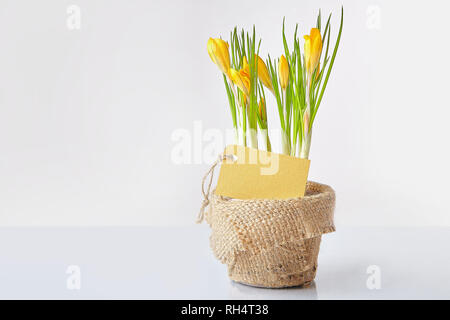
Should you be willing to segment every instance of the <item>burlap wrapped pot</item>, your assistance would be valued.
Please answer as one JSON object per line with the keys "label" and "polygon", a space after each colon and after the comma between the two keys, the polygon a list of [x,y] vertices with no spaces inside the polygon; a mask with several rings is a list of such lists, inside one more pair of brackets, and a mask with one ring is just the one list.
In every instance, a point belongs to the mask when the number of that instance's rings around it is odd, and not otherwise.
{"label": "burlap wrapped pot", "polygon": [[[234,281],[254,286],[276,288],[309,285],[316,275],[318,255],[322,234],[335,231],[333,220],[335,204],[335,194],[332,188],[326,185],[308,181],[305,196],[301,198],[282,200],[245,200],[233,199],[204,192],[206,201],[202,209],[209,205],[209,209],[204,215],[212,230],[210,244],[214,254],[221,262],[227,264],[229,277]],[[198,222],[204,218],[202,212]]]}

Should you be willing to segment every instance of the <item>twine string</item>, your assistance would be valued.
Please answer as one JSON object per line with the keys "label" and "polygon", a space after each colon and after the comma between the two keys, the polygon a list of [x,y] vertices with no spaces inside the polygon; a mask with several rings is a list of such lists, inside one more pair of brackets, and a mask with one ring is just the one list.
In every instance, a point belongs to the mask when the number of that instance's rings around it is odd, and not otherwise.
{"label": "twine string", "polygon": [[[203,221],[206,208],[207,208],[210,203],[210,197],[211,187],[213,180],[215,167],[225,160],[234,160],[234,155],[224,154],[220,154],[218,158],[211,166],[205,175],[202,180],[202,190],[203,198],[202,205],[198,214],[196,222],[200,223]],[[209,176],[209,181],[206,190],[205,189],[205,183],[207,180]]]}

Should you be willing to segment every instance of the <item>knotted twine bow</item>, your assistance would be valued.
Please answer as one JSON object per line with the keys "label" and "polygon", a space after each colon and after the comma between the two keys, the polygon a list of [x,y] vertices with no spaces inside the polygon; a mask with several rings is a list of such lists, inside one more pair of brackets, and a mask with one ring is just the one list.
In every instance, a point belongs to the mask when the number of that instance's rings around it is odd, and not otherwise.
{"label": "knotted twine bow", "polygon": [[[228,159],[229,160],[234,160],[234,155],[230,154],[220,154],[217,160],[213,163],[208,171],[205,175],[202,180],[202,187],[203,201],[199,213],[197,217],[196,223],[200,223],[202,222],[204,218],[204,214],[206,209],[210,203],[209,196],[210,198],[210,191],[213,180],[214,175],[214,171],[217,165],[219,165],[223,161]],[[209,175],[209,178],[210,176],[208,184],[206,192],[205,190],[205,183]]]}

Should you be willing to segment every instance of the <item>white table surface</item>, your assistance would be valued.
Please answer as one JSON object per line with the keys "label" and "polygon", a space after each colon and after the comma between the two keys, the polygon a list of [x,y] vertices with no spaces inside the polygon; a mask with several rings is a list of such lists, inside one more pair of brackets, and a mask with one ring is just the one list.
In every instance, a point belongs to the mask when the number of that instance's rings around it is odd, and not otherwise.
{"label": "white table surface", "polygon": [[[338,228],[337,232],[323,236],[319,258],[319,267],[315,282],[310,288],[270,289],[261,289],[234,283],[228,279],[225,266],[216,261],[209,247],[209,227],[205,224],[188,227],[54,227],[50,228],[16,227],[0,228],[0,298],[5,299],[157,299],[420,299],[450,299],[450,228]],[[68,290],[66,269],[71,265],[79,266],[81,271],[81,288],[77,290]],[[381,288],[369,290],[366,284],[368,277],[367,268],[372,265],[379,266]]]}

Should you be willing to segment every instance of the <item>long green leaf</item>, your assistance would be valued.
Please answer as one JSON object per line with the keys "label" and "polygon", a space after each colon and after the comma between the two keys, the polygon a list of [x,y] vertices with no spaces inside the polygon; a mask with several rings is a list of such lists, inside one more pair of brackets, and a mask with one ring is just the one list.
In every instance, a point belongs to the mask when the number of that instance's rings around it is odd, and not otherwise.
{"label": "long green leaf", "polygon": [[223,74],[224,83],[226,88],[228,98],[230,109],[232,116],[233,125],[236,129],[237,127],[237,123],[236,110],[234,94],[230,88],[225,74]]}
{"label": "long green leaf", "polygon": [[312,115],[310,123],[312,124],[315,118],[318,109],[322,100],[325,89],[331,72],[338,49],[341,37],[343,25],[343,19],[344,13],[343,6],[341,10],[341,15],[340,26],[338,36],[336,42],[331,60],[329,65],[328,68],[326,77],[322,86],[321,92]]}

